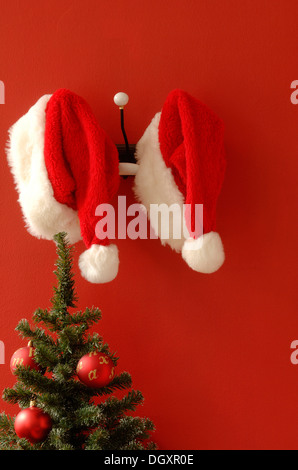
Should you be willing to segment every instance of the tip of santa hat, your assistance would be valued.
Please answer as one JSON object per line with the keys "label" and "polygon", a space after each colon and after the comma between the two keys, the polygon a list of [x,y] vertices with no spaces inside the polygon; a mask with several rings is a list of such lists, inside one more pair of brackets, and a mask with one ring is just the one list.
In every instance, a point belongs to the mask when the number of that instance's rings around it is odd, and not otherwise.
{"label": "tip of santa hat", "polygon": [[190,238],[185,241],[182,250],[182,257],[187,264],[195,271],[203,273],[212,273],[218,270],[222,265],[224,263],[225,257],[223,245],[219,234],[215,232],[210,232],[203,235],[196,239]]}
{"label": "tip of santa hat", "polygon": [[119,266],[119,262],[118,249],[116,245],[103,246],[94,244],[80,255],[79,260],[79,267],[84,278],[91,283],[106,283],[114,280],[117,275]]}

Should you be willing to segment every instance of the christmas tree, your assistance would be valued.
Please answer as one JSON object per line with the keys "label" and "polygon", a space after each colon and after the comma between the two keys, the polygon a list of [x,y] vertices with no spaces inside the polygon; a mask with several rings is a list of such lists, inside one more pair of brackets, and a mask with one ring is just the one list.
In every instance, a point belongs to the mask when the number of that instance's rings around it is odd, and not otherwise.
{"label": "christmas tree", "polygon": [[33,315],[33,326],[25,319],[20,321],[16,328],[22,338],[30,341],[28,346],[17,351],[12,358],[11,367],[17,378],[14,388],[6,388],[3,393],[3,400],[18,405],[23,409],[15,419],[3,413],[0,416],[0,450],[129,450],[156,449],[155,444],[150,441],[150,431],[154,431],[154,426],[150,419],[133,416],[137,406],[143,403],[143,397],[140,391],[128,390],[121,399],[112,394],[118,390],[131,389],[132,383],[131,376],[126,371],[114,376],[118,358],[110,352],[109,347],[97,333],[88,333],[90,327],[101,320],[101,311],[97,308],[88,308],[84,311],[75,311],[77,298],[74,286],[72,247],[68,244],[66,233],[59,233],[55,238],[58,257],[54,273],[57,279],[57,285],[54,290],[50,309],[37,309]]}

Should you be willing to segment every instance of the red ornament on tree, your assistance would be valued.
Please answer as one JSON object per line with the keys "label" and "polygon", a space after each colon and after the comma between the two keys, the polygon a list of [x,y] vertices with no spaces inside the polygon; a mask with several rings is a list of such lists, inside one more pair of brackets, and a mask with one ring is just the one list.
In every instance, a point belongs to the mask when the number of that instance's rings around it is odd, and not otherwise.
{"label": "red ornament on tree", "polygon": [[90,387],[102,387],[106,386],[110,383],[113,378],[115,374],[115,367],[110,357],[100,352],[91,352],[83,356],[80,360],[77,366],[77,374],[81,382]]}
{"label": "red ornament on tree", "polygon": [[15,352],[11,358],[10,364],[11,372],[13,373],[16,369],[18,365],[27,366],[29,366],[31,370],[32,369],[36,370],[40,372],[44,372],[39,365],[35,362],[34,357],[35,348],[33,346],[31,341],[29,341],[28,346],[21,348],[16,351]]}
{"label": "red ornament on tree", "polygon": [[14,425],[15,431],[19,438],[26,438],[29,442],[33,444],[41,442],[46,439],[52,427],[52,421],[49,415],[39,408],[35,406],[35,402],[31,402],[29,408],[24,409],[20,411],[16,417]]}

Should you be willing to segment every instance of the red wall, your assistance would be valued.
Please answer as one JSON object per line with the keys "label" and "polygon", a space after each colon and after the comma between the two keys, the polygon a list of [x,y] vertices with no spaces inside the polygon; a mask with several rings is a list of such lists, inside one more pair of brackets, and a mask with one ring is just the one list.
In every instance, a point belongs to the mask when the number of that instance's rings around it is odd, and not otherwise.
{"label": "red wall", "polygon": [[[146,400],[139,413],[151,417],[157,426],[155,438],[161,449],[298,448],[297,429],[298,368],[290,363],[290,344],[298,335],[297,296],[297,137],[298,107],[290,102],[290,83],[297,78],[298,5],[296,0],[220,0],[122,1],[76,0],[20,1],[1,2],[0,21],[0,78],[5,84],[5,104],[0,106],[1,249],[0,254],[1,295],[0,340],[5,342],[6,364],[0,366],[0,390],[16,381],[9,371],[9,356],[23,344],[13,329],[22,317],[30,318],[35,308],[48,306],[52,291],[55,248],[52,242],[36,240],[26,232],[4,151],[8,128],[42,95],[63,86],[83,96],[91,105],[100,123],[117,143],[122,142],[118,114],[112,99],[116,91],[126,91],[131,97],[126,113],[126,128],[130,141],[136,143],[172,88],[182,88],[206,103],[225,121],[228,165],[225,182],[218,206],[218,229],[225,245],[226,263],[216,274],[202,275],[190,270],[180,256],[161,246],[158,240],[119,240],[121,265],[117,280],[105,285],[91,285],[76,275],[81,308],[97,304],[104,312],[100,332],[120,357],[119,369],[131,371],[135,387],[142,391]],[[132,203],[131,179],[122,181],[120,194],[127,195]],[[0,408],[14,414],[19,409],[1,401]],[[84,247],[80,242],[76,259]]]}

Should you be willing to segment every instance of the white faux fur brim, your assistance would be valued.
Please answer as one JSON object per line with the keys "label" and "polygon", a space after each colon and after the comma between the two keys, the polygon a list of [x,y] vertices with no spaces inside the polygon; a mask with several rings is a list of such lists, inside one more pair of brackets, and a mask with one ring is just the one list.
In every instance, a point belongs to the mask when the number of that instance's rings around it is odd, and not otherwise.
{"label": "white faux fur brim", "polygon": [[116,245],[103,246],[101,245],[92,245],[90,248],[82,253],[79,258],[79,267],[84,278],[91,283],[106,283],[112,281],[117,275],[119,267],[119,262],[118,249]]}
{"label": "white faux fur brim", "polygon": [[48,94],[43,96],[31,107],[29,111],[14,124],[9,131],[9,140],[7,146],[7,157],[19,196],[19,201],[28,231],[35,237],[52,240],[54,235],[62,231],[67,232],[70,243],[74,243],[81,239],[80,227],[77,212],[67,206],[56,201],[46,168],[44,158],[45,110],[48,102],[52,95]]}
{"label": "white faux fur brim", "polygon": [[[167,167],[161,153],[159,143],[159,133],[158,129],[160,120],[161,113],[159,112],[154,117],[136,146],[136,158],[139,166],[134,183],[134,191],[137,198],[146,208],[148,216],[150,215],[150,205],[156,205],[165,204],[169,207],[175,205],[180,208],[180,212],[183,216],[183,209],[184,197],[178,188],[176,184],[170,168]],[[182,216],[179,222],[178,218],[179,227],[174,227],[175,220],[170,221],[169,234],[168,238],[162,238],[162,226],[157,219],[150,218],[150,223],[154,230],[161,240],[161,244],[167,244],[174,250],[180,252],[185,239],[183,234],[188,233],[184,219]],[[174,233],[181,233],[181,238],[174,238]]]}

